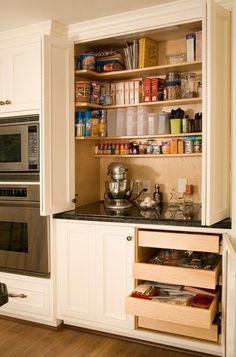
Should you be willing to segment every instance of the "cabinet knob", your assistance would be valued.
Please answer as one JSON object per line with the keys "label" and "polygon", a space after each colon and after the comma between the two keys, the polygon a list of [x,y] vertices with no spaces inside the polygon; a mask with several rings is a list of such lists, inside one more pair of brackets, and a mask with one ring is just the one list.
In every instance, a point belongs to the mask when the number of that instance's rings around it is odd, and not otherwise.
{"label": "cabinet knob", "polygon": [[11,101],[10,100],[6,100],[5,104],[7,105],[11,104]]}
{"label": "cabinet knob", "polygon": [[132,236],[127,236],[127,241],[130,241],[134,238]]}
{"label": "cabinet knob", "polygon": [[74,203],[78,202],[77,201],[78,194],[75,194],[75,198],[72,199],[72,202]]}
{"label": "cabinet knob", "polygon": [[5,105],[5,102],[4,101],[0,101],[0,105]]}

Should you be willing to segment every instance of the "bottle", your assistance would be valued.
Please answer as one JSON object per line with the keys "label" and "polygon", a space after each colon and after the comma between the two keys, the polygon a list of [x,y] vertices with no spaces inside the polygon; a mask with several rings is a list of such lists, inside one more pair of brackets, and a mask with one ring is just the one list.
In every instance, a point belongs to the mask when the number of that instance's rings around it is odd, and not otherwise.
{"label": "bottle", "polygon": [[162,193],[160,192],[160,188],[159,184],[155,184],[154,189],[155,187],[154,195],[153,193],[153,198],[157,203],[157,205],[161,205],[162,203]]}

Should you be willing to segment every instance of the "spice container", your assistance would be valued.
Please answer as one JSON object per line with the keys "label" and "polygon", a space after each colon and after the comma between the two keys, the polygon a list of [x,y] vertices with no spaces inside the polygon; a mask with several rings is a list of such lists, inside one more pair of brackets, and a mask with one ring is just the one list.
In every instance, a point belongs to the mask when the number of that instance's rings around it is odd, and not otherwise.
{"label": "spice container", "polygon": [[190,98],[197,97],[197,90],[196,73],[186,72],[181,74],[181,98]]}
{"label": "spice container", "polygon": [[170,72],[166,75],[165,86],[165,92],[166,100],[171,100],[180,99],[181,97],[181,87],[180,74],[177,72]]}
{"label": "spice container", "polygon": [[78,102],[90,102],[91,88],[91,86],[90,81],[76,81],[75,84],[75,101]]}

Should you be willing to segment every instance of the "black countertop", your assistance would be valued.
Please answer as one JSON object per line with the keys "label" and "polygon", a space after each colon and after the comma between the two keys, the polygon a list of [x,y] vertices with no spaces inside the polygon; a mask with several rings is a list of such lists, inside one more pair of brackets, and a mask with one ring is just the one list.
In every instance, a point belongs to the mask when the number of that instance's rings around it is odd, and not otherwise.
{"label": "black countertop", "polygon": [[[129,223],[146,224],[163,225],[178,226],[201,227],[207,227],[201,225],[201,208],[199,204],[193,204],[190,208],[182,205],[174,206],[163,205],[154,209],[142,210],[136,205],[134,205],[130,208],[119,210],[113,210],[105,208],[103,201],[97,201],[92,203],[79,207],[74,210],[56,214],[53,217],[55,218],[77,220],[112,222]],[[216,228],[231,229],[231,219],[226,219],[209,227],[210,228]]]}

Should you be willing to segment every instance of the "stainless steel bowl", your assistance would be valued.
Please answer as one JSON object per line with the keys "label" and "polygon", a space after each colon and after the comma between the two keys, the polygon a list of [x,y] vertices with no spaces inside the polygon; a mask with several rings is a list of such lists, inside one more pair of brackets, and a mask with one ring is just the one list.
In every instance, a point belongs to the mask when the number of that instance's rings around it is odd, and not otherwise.
{"label": "stainless steel bowl", "polygon": [[125,180],[119,181],[115,181],[109,180],[111,181],[105,181],[105,185],[106,191],[107,196],[111,199],[128,199],[131,197],[133,190],[134,186],[134,182],[126,179]]}

